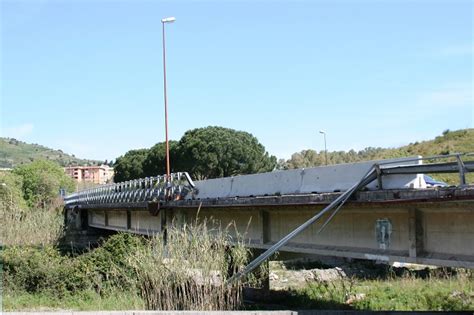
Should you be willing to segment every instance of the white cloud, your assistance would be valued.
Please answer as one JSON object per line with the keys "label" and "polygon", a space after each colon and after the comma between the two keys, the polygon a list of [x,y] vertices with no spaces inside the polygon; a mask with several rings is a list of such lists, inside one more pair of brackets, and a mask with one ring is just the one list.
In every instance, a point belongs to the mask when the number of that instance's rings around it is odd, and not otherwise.
{"label": "white cloud", "polygon": [[34,125],[30,123],[26,123],[19,125],[15,126],[7,127],[2,130],[2,136],[10,137],[12,138],[21,139],[31,134],[34,128]]}

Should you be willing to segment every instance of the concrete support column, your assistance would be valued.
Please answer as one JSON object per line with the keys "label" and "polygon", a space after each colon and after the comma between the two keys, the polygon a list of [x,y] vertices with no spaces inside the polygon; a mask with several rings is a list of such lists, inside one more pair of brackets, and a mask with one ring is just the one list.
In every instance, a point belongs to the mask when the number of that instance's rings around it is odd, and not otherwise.
{"label": "concrete support column", "polygon": [[89,224],[89,220],[88,211],[87,209],[81,209],[80,212],[80,224],[81,224],[80,228],[83,230],[87,230]]}
{"label": "concrete support column", "polygon": [[105,226],[108,226],[109,224],[109,213],[108,211],[104,211],[105,222]]}
{"label": "concrete support column", "polygon": [[409,220],[408,224],[409,230],[409,258],[417,258],[423,249],[423,235],[421,217],[422,216],[419,210],[411,207],[408,211],[409,213]]}
{"label": "concrete support column", "polygon": [[131,210],[127,210],[127,230],[130,230],[131,228]]}
{"label": "concrete support column", "polygon": [[159,214],[161,218],[161,230],[163,237],[163,241],[166,246],[167,242],[167,213],[166,208],[161,208]]}
{"label": "concrete support column", "polygon": [[267,211],[263,210],[261,210],[262,234],[261,232],[262,245],[267,243],[270,242],[271,238],[271,234],[270,233],[271,229],[269,213]]}

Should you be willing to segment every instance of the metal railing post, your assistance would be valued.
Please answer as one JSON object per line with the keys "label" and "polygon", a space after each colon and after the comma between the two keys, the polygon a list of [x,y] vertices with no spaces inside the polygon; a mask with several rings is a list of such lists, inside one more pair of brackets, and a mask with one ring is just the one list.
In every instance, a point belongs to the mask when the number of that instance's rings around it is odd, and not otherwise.
{"label": "metal railing post", "polygon": [[466,170],[465,166],[460,156],[460,154],[456,154],[457,164],[458,162],[459,173],[460,185],[466,185],[466,180],[465,176]]}

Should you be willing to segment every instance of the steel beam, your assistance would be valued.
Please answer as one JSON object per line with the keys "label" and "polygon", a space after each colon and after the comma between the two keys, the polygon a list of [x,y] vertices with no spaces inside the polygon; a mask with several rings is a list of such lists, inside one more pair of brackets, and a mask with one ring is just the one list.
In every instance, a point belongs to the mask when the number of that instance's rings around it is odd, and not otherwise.
{"label": "steel beam", "polygon": [[466,172],[474,172],[474,161],[465,161],[464,164],[464,168],[460,168],[460,167],[458,162],[438,163],[431,164],[409,165],[398,166],[386,167],[380,167],[382,175],[391,175],[412,174],[435,173],[457,173],[462,169]]}

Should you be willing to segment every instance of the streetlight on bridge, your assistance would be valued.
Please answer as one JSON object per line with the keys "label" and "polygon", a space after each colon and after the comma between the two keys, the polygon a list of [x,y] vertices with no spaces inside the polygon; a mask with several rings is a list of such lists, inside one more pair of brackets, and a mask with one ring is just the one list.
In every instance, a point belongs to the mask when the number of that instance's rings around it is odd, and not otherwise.
{"label": "streetlight on bridge", "polygon": [[162,24],[162,30],[163,62],[164,85],[164,95],[165,117],[165,130],[166,152],[166,167],[167,181],[170,182],[170,165],[169,152],[168,129],[168,124],[167,101],[167,92],[166,69],[166,60],[165,37],[165,23],[171,23],[175,22],[176,18],[174,17],[168,17],[161,20]]}
{"label": "streetlight on bridge", "polygon": [[326,138],[326,132],[322,130],[320,130],[319,133],[324,135],[324,139],[325,153],[325,164],[328,165],[327,151]]}

